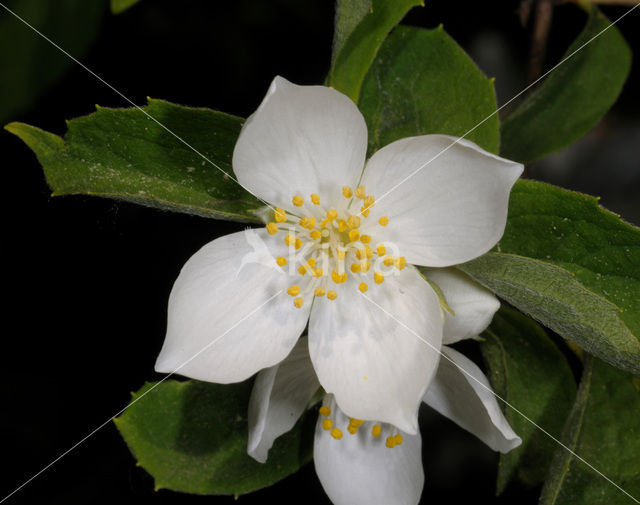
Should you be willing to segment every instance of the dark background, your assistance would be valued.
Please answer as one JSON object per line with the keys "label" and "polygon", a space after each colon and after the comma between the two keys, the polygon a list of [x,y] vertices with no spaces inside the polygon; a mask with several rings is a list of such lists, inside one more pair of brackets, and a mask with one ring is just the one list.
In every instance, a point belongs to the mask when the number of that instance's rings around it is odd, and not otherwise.
{"label": "dark background", "polygon": [[[3,183],[3,319],[0,432],[3,469],[0,475],[0,499],[123,408],[144,381],[161,379],[152,369],[164,335],[166,302],[172,284],[185,260],[205,243],[221,235],[242,229],[243,225],[161,212],[128,204],[82,196],[52,198],[34,154],[16,138],[2,130],[0,136]],[[334,8],[330,0],[240,0],[232,2],[146,0],[118,17],[106,13],[90,52],[81,61],[137,104],[144,104],[146,95],[193,106],[206,106],[245,117],[255,109],[276,73],[300,84],[321,84],[329,66]],[[640,186],[638,73],[634,70],[617,105],[602,123],[577,145],[528,168],[528,175],[601,196],[603,204],[638,225],[640,212],[636,197]],[[138,467],[112,423],[108,424],[7,501],[11,503],[234,503],[233,497],[200,497],[153,490],[153,479]],[[522,26],[517,15],[518,2],[494,2],[427,0],[427,7],[413,10],[403,23],[433,28],[440,23],[474,58],[487,75],[495,76],[500,104],[523,88],[531,28]],[[423,422],[425,484],[423,503],[490,502],[536,504],[538,489],[527,490],[515,484],[500,499],[494,499],[497,455],[467,433],[435,414],[425,412]],[[11,117],[63,135],[66,119],[93,112],[95,103],[106,106],[129,106],[125,101],[75,64],[26,111]],[[329,503],[310,464],[303,470],[268,489],[240,497],[238,503]],[[560,5],[555,9],[546,67],[556,62],[583,26],[585,16],[575,5]],[[618,25],[634,50],[639,48],[640,8]],[[603,9],[613,19],[625,12],[624,7]],[[60,23],[76,23],[82,20],[61,19]]]}

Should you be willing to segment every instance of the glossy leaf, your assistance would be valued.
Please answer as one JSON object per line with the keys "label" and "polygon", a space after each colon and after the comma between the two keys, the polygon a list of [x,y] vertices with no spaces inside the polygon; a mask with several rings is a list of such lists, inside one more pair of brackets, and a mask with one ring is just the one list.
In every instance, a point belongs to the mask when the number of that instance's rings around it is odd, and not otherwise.
{"label": "glossy leaf", "polygon": [[144,205],[207,217],[243,221],[256,221],[253,211],[264,204],[251,195],[232,179],[231,157],[243,120],[239,118],[208,109],[185,107],[158,100],[150,100],[144,110],[208,159],[204,158],[138,109],[112,109],[99,107],[96,113],[69,121],[67,134],[62,138],[29,125],[18,123],[7,124],[6,129],[19,137],[34,151],[43,167],[54,196],[73,194],[86,194],[121,199]]}
{"label": "glossy leaf", "polygon": [[614,103],[622,88],[630,70],[631,52],[622,35],[597,8],[593,7],[587,25],[568,50],[564,57],[578,51],[553,71],[539,88],[532,92],[502,124],[501,156],[522,162],[529,162],[558,150],[576,141],[594,127]]}
{"label": "glossy leaf", "polygon": [[[35,103],[45,89],[60,79],[75,62],[25,24],[5,10],[0,8],[0,99],[0,123],[4,124],[8,120],[12,119]],[[107,8],[103,1],[71,0],[57,0],[53,2],[38,0],[22,0],[11,2],[5,2],[15,13],[76,58],[81,59],[88,50],[98,31],[99,24]]]}
{"label": "glossy leaf", "polygon": [[370,13],[372,9],[372,0],[337,0],[335,8],[334,31],[332,53],[332,62],[335,61],[336,55],[340,53],[346,41],[353,31],[366,15]]}
{"label": "glossy leaf", "polygon": [[497,153],[500,139],[495,94],[492,80],[486,78],[465,52],[441,27],[431,30],[398,26],[383,44],[363,84],[359,105],[366,119],[369,132],[369,151],[373,152],[383,146],[404,137],[433,133],[463,136],[491,152]]}
{"label": "glossy leaf", "polygon": [[362,4],[353,0],[346,1],[340,0],[338,7],[336,21],[336,37],[334,37],[334,52],[332,64],[327,80],[327,84],[344,93],[357,103],[364,78],[371,65],[380,46],[392,28],[400,22],[404,16],[412,7],[423,4],[422,0],[371,0],[369,12],[362,17]]}
{"label": "glossy leaf", "polygon": [[492,252],[459,267],[463,270],[522,311],[583,348],[616,366],[635,373],[640,373],[640,230],[623,221],[616,215],[600,207],[596,198],[534,181],[519,181],[512,191],[507,225],[503,238]]}
{"label": "glossy leaf", "polygon": [[[574,406],[565,426],[562,441],[565,445],[597,470],[592,469],[564,448],[558,447],[552,461],[548,479],[543,488],[540,500],[540,505],[572,505],[578,503],[582,505],[629,505],[640,498],[640,422],[640,379],[614,368],[599,360],[590,357],[586,360],[582,380]],[[610,479],[628,494],[618,489],[597,472]]]}
{"label": "glossy leaf", "polygon": [[196,494],[244,494],[270,485],[296,471],[312,458],[313,426],[315,422],[315,414],[304,418],[288,433],[277,439],[265,464],[260,464],[247,455],[248,430],[246,412],[252,385],[248,382],[231,385],[220,385],[194,381],[181,382],[168,380],[161,383],[148,383],[133,395],[131,406],[114,422],[139,464],[154,477],[156,489],[163,488]]}
{"label": "glossy leaf", "polygon": [[[564,356],[540,326],[530,319],[515,310],[502,307],[495,317],[490,327],[483,335],[485,339],[480,347],[488,367],[490,379],[496,393],[534,422],[556,437],[560,437],[565,420],[575,400],[576,388],[574,377]],[[529,487],[541,484],[545,478],[549,463],[558,445],[525,418],[510,407],[501,405],[512,428],[522,439],[522,445],[506,454],[500,455],[496,490],[501,493],[512,478],[516,477]]]}

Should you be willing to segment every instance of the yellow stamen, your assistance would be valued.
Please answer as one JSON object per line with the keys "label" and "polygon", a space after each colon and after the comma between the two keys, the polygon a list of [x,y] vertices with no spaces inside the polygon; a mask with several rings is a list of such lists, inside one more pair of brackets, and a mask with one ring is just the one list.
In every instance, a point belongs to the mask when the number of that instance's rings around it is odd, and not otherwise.
{"label": "yellow stamen", "polygon": [[315,240],[322,238],[321,237],[321,232],[318,230],[313,230],[312,232],[311,230],[310,237]]}
{"label": "yellow stamen", "polygon": [[277,256],[276,263],[281,267],[287,264],[287,260],[284,257],[280,256],[278,258]]}
{"label": "yellow stamen", "polygon": [[295,244],[296,239],[294,235],[290,234],[289,234],[285,236],[284,241],[286,245],[290,246]]}
{"label": "yellow stamen", "polygon": [[294,243],[295,249],[300,249],[300,248],[303,244],[302,240],[298,238],[296,238]]}
{"label": "yellow stamen", "polygon": [[326,417],[327,416],[331,415],[331,409],[327,406],[321,406],[319,410],[319,414]]}
{"label": "yellow stamen", "polygon": [[314,295],[319,297],[324,296],[325,292],[324,288],[320,287],[316,287],[314,291]]}
{"label": "yellow stamen", "polygon": [[351,198],[353,194],[353,192],[352,188],[348,186],[344,186],[342,189],[343,196],[346,198]]}
{"label": "yellow stamen", "polygon": [[306,265],[301,265],[297,270],[300,275],[304,276],[307,272],[308,268],[307,269]]}
{"label": "yellow stamen", "polygon": [[397,445],[401,445],[403,441],[403,437],[402,434],[398,433],[397,433],[394,438],[395,440],[395,444]]}
{"label": "yellow stamen", "polygon": [[299,297],[294,299],[294,305],[296,308],[300,308],[304,305],[304,301],[303,298]]}
{"label": "yellow stamen", "polygon": [[286,213],[283,209],[279,208],[275,208],[275,220],[278,222],[285,222],[287,221],[287,217]]}
{"label": "yellow stamen", "polygon": [[361,213],[365,218],[369,216],[370,210],[370,209],[364,206],[362,206],[360,210],[361,210]]}
{"label": "yellow stamen", "polygon": [[301,195],[296,195],[292,198],[292,202],[294,206],[300,207],[304,204],[304,200]]}
{"label": "yellow stamen", "polygon": [[385,443],[386,447],[390,448],[394,448],[396,444],[394,436],[388,436]]}
{"label": "yellow stamen", "polygon": [[375,199],[372,195],[368,195],[364,200],[364,204],[366,208],[370,208],[374,205],[375,201]]}
{"label": "yellow stamen", "polygon": [[287,293],[291,296],[297,296],[300,292],[301,290],[299,286],[297,285],[293,285],[287,289]]}
{"label": "yellow stamen", "polygon": [[348,218],[347,223],[350,228],[354,229],[359,227],[360,225],[360,218],[357,216],[353,215]]}
{"label": "yellow stamen", "polygon": [[384,245],[383,244],[379,244],[377,247],[376,251],[378,256],[382,257],[383,256],[386,254],[386,249]]}
{"label": "yellow stamen", "polygon": [[303,227],[307,229],[311,230],[314,228],[316,221],[315,217],[310,216],[308,217],[304,217],[299,220],[299,224]]}
{"label": "yellow stamen", "polygon": [[367,291],[368,290],[368,286],[365,282],[361,282],[359,286],[359,290],[363,293]]}
{"label": "yellow stamen", "polygon": [[336,292],[332,290],[329,290],[327,293],[327,298],[330,300],[335,300],[337,297],[338,296]]}
{"label": "yellow stamen", "polygon": [[310,258],[307,262],[307,266],[308,265],[311,267],[315,267],[316,263],[316,260],[314,258]]}
{"label": "yellow stamen", "polygon": [[396,261],[395,265],[398,270],[402,270],[406,265],[406,258],[404,257],[398,257],[396,260]]}
{"label": "yellow stamen", "polygon": [[348,432],[353,435],[357,433],[358,429],[357,427],[350,424],[347,428]]}
{"label": "yellow stamen", "polygon": [[368,272],[369,268],[370,270],[371,262],[367,260],[366,260],[361,263],[361,272],[364,273]]}
{"label": "yellow stamen", "polygon": [[361,260],[365,258],[366,257],[366,253],[364,249],[357,249],[355,253],[357,259]]}
{"label": "yellow stamen", "polygon": [[358,230],[354,229],[350,231],[348,235],[349,236],[349,240],[353,242],[354,241],[358,240],[358,239],[360,235]]}
{"label": "yellow stamen", "polygon": [[329,221],[331,221],[337,218],[338,215],[337,210],[333,209],[329,209],[331,210],[328,210],[326,216]]}
{"label": "yellow stamen", "polygon": [[343,249],[337,249],[336,254],[339,260],[340,259],[344,259],[347,251]]}
{"label": "yellow stamen", "polygon": [[316,277],[322,277],[323,273],[323,269],[319,267],[313,270],[312,275]]}
{"label": "yellow stamen", "polygon": [[333,428],[331,431],[331,435],[334,439],[339,440],[341,439],[343,435],[341,430],[337,428]]}
{"label": "yellow stamen", "polygon": [[319,226],[322,228],[325,228],[327,224],[330,221],[326,218],[322,220]]}
{"label": "yellow stamen", "polygon": [[320,198],[318,194],[311,194],[310,197],[313,204],[318,205],[320,204]]}
{"label": "yellow stamen", "polygon": [[350,266],[350,270],[354,273],[359,273],[361,270],[361,265],[358,263],[354,263]]}
{"label": "yellow stamen", "polygon": [[380,284],[383,283],[384,279],[384,275],[380,273],[376,272],[374,274],[374,280],[376,284]]}
{"label": "yellow stamen", "polygon": [[367,235],[361,235],[360,240],[362,243],[366,244],[370,243],[372,239],[371,236]]}
{"label": "yellow stamen", "polygon": [[370,246],[365,244],[365,252],[366,256],[368,259],[372,258],[373,255],[373,251],[371,247]]}
{"label": "yellow stamen", "polygon": [[364,424],[364,420],[357,419],[353,418],[350,418],[350,420],[349,424],[354,426],[359,427],[363,425]]}
{"label": "yellow stamen", "polygon": [[381,226],[387,226],[389,222],[389,218],[386,216],[384,216],[380,218],[379,221],[378,221]]}
{"label": "yellow stamen", "polygon": [[377,438],[378,437],[381,435],[382,429],[380,425],[378,424],[377,424],[372,427],[372,436]]}
{"label": "yellow stamen", "polygon": [[347,228],[348,226],[345,220],[341,219],[338,222],[338,231],[340,232],[344,232]]}
{"label": "yellow stamen", "polygon": [[278,227],[276,223],[274,222],[269,222],[266,226],[266,228],[269,234],[273,235],[277,233],[278,231]]}
{"label": "yellow stamen", "polygon": [[385,266],[390,267],[388,266],[393,266],[395,262],[395,258],[392,256],[388,256],[384,258],[383,262]]}
{"label": "yellow stamen", "polygon": [[356,197],[362,199],[364,199],[366,196],[366,190],[365,186],[360,186],[356,188],[355,193]]}
{"label": "yellow stamen", "polygon": [[329,419],[324,419],[322,422],[322,426],[324,430],[330,430],[333,426],[333,422]]}

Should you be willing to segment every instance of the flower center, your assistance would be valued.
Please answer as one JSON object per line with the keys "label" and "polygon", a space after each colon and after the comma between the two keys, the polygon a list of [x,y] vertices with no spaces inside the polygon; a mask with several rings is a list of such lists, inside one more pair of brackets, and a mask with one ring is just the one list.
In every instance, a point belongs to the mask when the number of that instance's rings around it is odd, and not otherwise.
{"label": "flower center", "polygon": [[337,300],[339,286],[346,283],[350,276],[355,277],[357,289],[364,293],[372,286],[382,284],[386,276],[403,269],[406,264],[405,258],[396,254],[394,244],[374,239],[389,223],[388,217],[382,216],[373,223],[367,220],[376,199],[371,195],[367,195],[364,185],[353,190],[350,186],[343,186],[341,200],[334,206],[326,208],[322,205],[319,194],[311,194],[308,200],[299,195],[293,196],[292,201],[297,210],[295,214],[289,214],[280,208],[276,208],[266,226],[268,232],[272,235],[282,233],[284,242],[289,248],[288,258],[280,256],[275,260],[279,267],[289,264],[290,270],[300,276],[300,281],[287,289],[288,294],[293,297],[294,307],[302,308],[307,298],[326,296],[330,300]]}

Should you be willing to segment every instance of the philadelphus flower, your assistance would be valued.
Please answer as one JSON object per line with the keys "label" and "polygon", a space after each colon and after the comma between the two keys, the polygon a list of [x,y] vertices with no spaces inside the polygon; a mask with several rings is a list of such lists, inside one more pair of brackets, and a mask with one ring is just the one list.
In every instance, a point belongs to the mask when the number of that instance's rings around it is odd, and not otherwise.
{"label": "philadelphus flower", "polygon": [[[419,502],[424,480],[421,457],[421,432],[412,435],[387,424],[349,418],[337,406],[333,395],[326,395],[319,410],[314,443],[314,459],[317,474],[327,494],[335,505],[415,505]],[[472,433],[494,450],[505,453],[521,444],[521,440],[512,430],[501,411],[485,376],[475,364],[453,348],[443,345],[438,370],[423,398],[425,403]],[[301,338],[287,358],[279,364],[260,372],[254,385],[249,406],[249,434],[248,453],[258,461],[264,462],[275,439],[292,428],[312,400],[320,386],[310,359],[306,338]],[[449,343],[472,336],[483,330],[490,321],[499,304],[493,295],[461,274],[447,269],[433,273],[432,279],[438,283],[456,316],[445,318],[443,334]]]}
{"label": "philadelphus flower", "polygon": [[319,382],[347,415],[359,419],[375,419],[411,434],[417,434],[417,411],[438,366],[443,336],[442,313],[438,296],[414,265],[445,267],[473,259],[492,248],[504,232],[510,191],[523,166],[488,153],[471,142],[442,135],[428,135],[398,140],[377,151],[366,163],[367,133],[365,122],[352,100],[337,91],[323,86],[298,86],[276,76],[259,108],[244,124],[233,153],[233,170],[241,186],[271,205],[263,210],[266,228],[224,236],[204,246],[184,265],[169,298],[167,335],[155,367],[160,372],[175,372],[204,381],[227,383],[245,380],[260,370],[275,365],[288,356],[308,324],[308,349]]}

